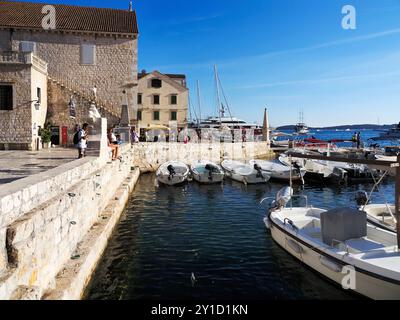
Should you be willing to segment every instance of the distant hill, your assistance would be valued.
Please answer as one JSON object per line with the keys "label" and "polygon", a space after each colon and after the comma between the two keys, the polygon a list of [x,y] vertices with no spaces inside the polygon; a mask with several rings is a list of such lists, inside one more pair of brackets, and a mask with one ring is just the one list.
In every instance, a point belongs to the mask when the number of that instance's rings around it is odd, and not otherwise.
{"label": "distant hill", "polygon": [[[358,124],[356,125],[342,125],[338,126],[322,127],[310,127],[310,129],[329,130],[337,130],[335,129],[344,130],[348,129],[353,130],[359,130],[363,129],[378,130],[386,130],[391,128],[397,125],[398,124],[386,125],[365,124]],[[276,130],[285,130],[294,131],[295,129],[295,125],[284,125],[286,126],[281,126],[276,128]]]}

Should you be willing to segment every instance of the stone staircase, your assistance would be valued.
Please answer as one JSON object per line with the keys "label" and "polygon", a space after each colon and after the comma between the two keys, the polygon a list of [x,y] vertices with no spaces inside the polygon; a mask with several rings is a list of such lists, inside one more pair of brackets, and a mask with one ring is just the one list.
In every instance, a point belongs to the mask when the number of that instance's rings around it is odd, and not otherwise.
{"label": "stone staircase", "polygon": [[85,101],[96,106],[98,110],[103,117],[109,118],[109,116],[119,119],[121,118],[121,114],[116,111],[120,106],[114,102],[104,101],[98,98],[94,98],[91,90],[86,89],[86,90],[82,88],[78,89],[78,85],[72,81],[67,79],[61,80],[53,77],[48,76],[48,80],[60,87],[68,91],[77,97],[79,97]]}

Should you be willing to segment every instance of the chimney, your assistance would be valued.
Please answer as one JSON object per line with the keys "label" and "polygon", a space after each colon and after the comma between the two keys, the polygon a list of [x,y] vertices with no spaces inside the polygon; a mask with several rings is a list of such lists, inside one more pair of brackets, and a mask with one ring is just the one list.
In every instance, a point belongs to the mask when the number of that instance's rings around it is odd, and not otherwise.
{"label": "chimney", "polygon": [[129,3],[129,11],[132,12],[133,10],[133,5],[132,0],[130,0]]}

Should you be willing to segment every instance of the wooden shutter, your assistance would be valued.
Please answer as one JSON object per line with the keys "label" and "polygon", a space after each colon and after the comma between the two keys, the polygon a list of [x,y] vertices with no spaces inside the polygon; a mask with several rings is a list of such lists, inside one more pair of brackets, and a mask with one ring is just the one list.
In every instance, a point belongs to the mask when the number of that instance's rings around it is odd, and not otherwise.
{"label": "wooden shutter", "polygon": [[96,62],[96,49],[95,45],[91,44],[82,44],[81,47],[81,64],[88,65],[94,65]]}

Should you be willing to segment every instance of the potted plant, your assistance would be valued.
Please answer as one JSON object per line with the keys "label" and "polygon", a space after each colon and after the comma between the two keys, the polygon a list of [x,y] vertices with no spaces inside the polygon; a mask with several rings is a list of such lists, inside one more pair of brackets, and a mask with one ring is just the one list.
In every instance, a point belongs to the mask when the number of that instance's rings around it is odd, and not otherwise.
{"label": "potted plant", "polygon": [[51,126],[52,125],[48,124],[43,128],[40,128],[39,132],[39,136],[41,137],[42,144],[44,149],[48,149],[50,146],[51,139],[52,135]]}

